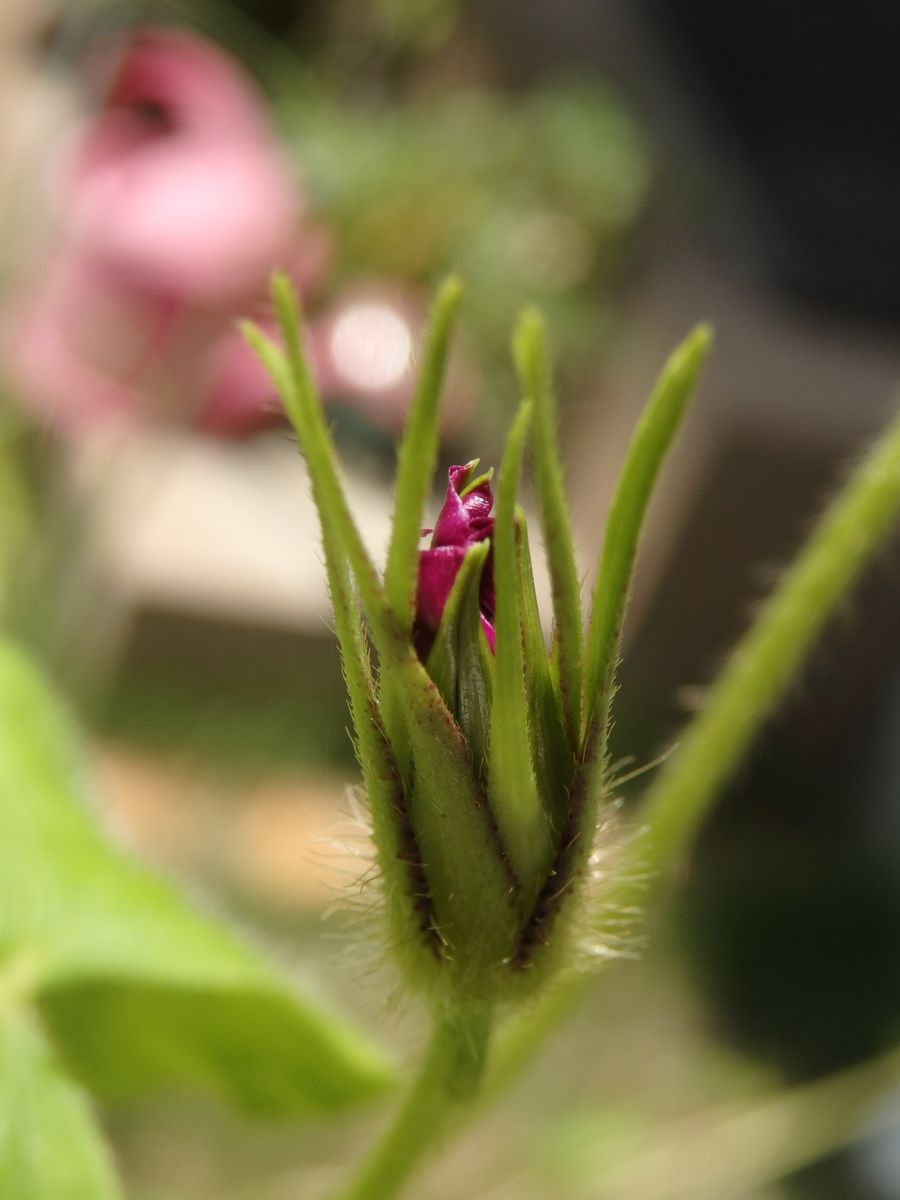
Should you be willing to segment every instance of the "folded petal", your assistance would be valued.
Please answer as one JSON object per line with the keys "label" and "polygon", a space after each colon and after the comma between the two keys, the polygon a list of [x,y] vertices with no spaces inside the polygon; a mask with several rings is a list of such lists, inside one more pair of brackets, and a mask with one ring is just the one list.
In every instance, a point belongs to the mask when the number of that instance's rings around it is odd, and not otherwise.
{"label": "folded petal", "polygon": [[441,546],[421,551],[419,563],[417,603],[417,622],[433,635],[437,631],[443,611],[466,551],[465,546]]}

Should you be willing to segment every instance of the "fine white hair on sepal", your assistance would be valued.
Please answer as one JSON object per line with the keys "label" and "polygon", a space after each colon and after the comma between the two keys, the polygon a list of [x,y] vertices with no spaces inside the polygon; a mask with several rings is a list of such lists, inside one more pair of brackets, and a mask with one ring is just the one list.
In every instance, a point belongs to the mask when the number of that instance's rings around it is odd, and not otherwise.
{"label": "fine white hair on sepal", "polygon": [[378,863],[369,804],[364,785],[348,785],[344,793],[343,808],[334,823],[315,839],[315,857],[326,873],[325,882],[332,892],[332,900],[321,916],[321,921],[334,923],[331,939],[335,945],[337,964],[368,983],[373,1004],[386,1012],[394,1012],[411,997],[396,965],[399,947],[389,926],[385,879]]}
{"label": "fine white hair on sepal", "polygon": [[[595,972],[605,962],[639,957],[647,941],[639,932],[644,916],[643,898],[651,882],[651,874],[642,864],[639,844],[646,830],[629,824],[622,814],[623,800],[617,798],[606,803],[598,824],[579,899],[571,915],[575,930],[572,968],[577,971]],[[643,769],[649,770],[656,766],[655,761]],[[630,772],[628,778],[633,778],[641,772]]]}

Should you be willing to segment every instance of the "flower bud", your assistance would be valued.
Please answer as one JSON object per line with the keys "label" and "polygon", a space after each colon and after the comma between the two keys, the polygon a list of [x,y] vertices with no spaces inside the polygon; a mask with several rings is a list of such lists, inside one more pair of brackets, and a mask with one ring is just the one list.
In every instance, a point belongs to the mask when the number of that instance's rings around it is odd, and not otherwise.
{"label": "flower bud", "polygon": [[[493,531],[491,471],[472,480],[473,473],[478,463],[477,459],[463,465],[450,467],[446,498],[433,530],[423,530],[423,535],[432,534],[430,547],[419,553],[416,625],[416,644],[424,659],[431,647],[453,585],[466,554],[471,547],[490,538]],[[491,563],[489,555],[480,581],[479,604],[482,627],[492,651],[494,647],[494,593]]]}
{"label": "flower bud", "polygon": [[[625,463],[629,495],[613,511],[604,558],[612,584],[608,594],[598,582],[592,626],[582,629],[579,579],[554,436],[552,402],[542,328],[534,315],[525,317],[514,345],[525,398],[510,433],[494,496],[491,473],[475,476],[478,459],[450,469],[447,492],[427,548],[419,550],[421,515],[436,457],[438,403],[447,344],[460,289],[448,283],[438,298],[423,359],[422,374],[400,450],[392,538],[383,580],[368,557],[342,491],[329,435],[302,354],[295,300],[283,279],[273,289],[286,355],[251,329],[248,335],[281,391],[308,463],[322,536],[359,757],[365,778],[392,943],[412,980],[438,998],[447,991],[490,1002],[536,985],[567,958],[578,926],[576,899],[583,892],[601,804],[607,795],[606,748],[621,620],[642,513],[653,481],[704,355],[709,337],[700,330],[671,361],[636,438],[638,462]],[[553,595],[553,653],[548,653],[539,616],[525,518],[516,501],[528,435]]]}

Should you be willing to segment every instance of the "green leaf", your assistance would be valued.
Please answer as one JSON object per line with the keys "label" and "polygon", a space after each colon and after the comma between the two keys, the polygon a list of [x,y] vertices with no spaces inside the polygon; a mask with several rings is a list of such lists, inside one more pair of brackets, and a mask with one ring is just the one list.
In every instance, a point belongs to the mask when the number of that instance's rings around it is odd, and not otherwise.
{"label": "green leaf", "polygon": [[412,402],[399,452],[391,536],[385,572],[384,585],[388,600],[401,627],[409,633],[413,623],[418,554],[425,501],[429,490],[437,457],[439,412],[449,344],[455,324],[462,290],[460,281],[452,277],[443,284],[434,302],[415,394]]}
{"label": "green leaf", "polygon": [[493,671],[493,661],[481,624],[479,598],[481,577],[490,549],[490,542],[483,542],[470,548],[463,560],[446,603],[434,644],[429,654],[426,668],[448,707],[455,714],[466,743],[473,768],[480,780],[485,777],[488,752]]}
{"label": "green leaf", "polygon": [[680,424],[711,344],[711,330],[700,324],[669,357],[635,429],[615,491],[606,524],[603,546],[595,585],[586,654],[585,682],[586,742],[601,759],[605,753],[605,741],[618,658],[622,625],[631,584],[635,556],[647,508],[661,467]]}
{"label": "green leaf", "polygon": [[541,316],[536,310],[528,310],[521,316],[514,338],[514,353],[523,396],[533,404],[532,453],[537,497],[540,509],[553,599],[559,684],[565,730],[574,754],[580,750],[582,714],[582,618],[580,584],[556,438],[556,416],[545,327]]}
{"label": "green leaf", "polygon": [[64,1047],[66,1064],[99,1095],[111,1101],[126,1100],[138,1094],[174,1088],[207,1092],[247,1111],[264,1116],[310,1115],[337,1111],[379,1091],[385,1082],[383,1062],[367,1049],[360,1035],[349,1032],[323,1011],[312,1011],[287,989],[234,985],[191,989],[185,985],[99,980],[46,991],[39,1000],[39,1009],[56,1042]]}
{"label": "green leaf", "polygon": [[[192,909],[173,888],[102,839],[87,811],[88,789],[68,722],[27,660],[8,644],[0,643],[0,957],[25,955],[31,966],[30,993],[68,1061],[76,1065],[85,1083],[102,1094],[120,1096],[165,1083],[208,1087],[252,1109],[277,1113],[319,1112],[337,1108],[381,1090],[389,1079],[385,1062],[368,1040],[317,1005],[302,999],[263,957],[221,925]],[[149,1046],[158,1049],[158,1059],[150,1062]]]}
{"label": "green leaf", "polygon": [[[33,1013],[9,996],[0,994],[0,1196],[13,1200],[120,1200],[122,1193],[87,1099],[63,1070],[46,1039]],[[5,985],[0,975],[0,991]]]}
{"label": "green leaf", "polygon": [[[539,791],[534,771],[531,724],[527,698],[520,612],[515,525],[516,499],[531,411],[529,403],[523,403],[513,424],[499,474],[493,536],[495,596],[495,685],[491,721],[490,769],[490,799],[501,837],[529,901],[533,900],[544,879],[552,856],[552,841],[548,814]],[[542,647],[541,660],[547,659]]]}
{"label": "green leaf", "polygon": [[516,882],[502,856],[485,799],[471,769],[465,743],[458,726],[395,617],[349,509],[338,474],[334,450],[300,344],[297,302],[288,279],[277,274],[273,281],[273,297],[288,358],[269,347],[263,364],[274,361],[273,380],[282,388],[286,411],[294,424],[308,467],[320,520],[348,560],[379,657],[382,690],[387,678],[398,697],[405,724],[404,746],[391,739],[396,759],[410,750],[415,774],[414,786],[408,789],[409,813],[429,885],[429,898],[444,939],[472,949],[465,965],[496,964],[510,948],[516,925]]}

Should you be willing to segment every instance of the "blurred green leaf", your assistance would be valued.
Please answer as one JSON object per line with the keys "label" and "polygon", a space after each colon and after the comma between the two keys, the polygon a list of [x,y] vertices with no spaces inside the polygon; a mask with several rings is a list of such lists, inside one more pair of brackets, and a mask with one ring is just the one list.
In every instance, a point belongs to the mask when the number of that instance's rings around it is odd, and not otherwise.
{"label": "blurred green leaf", "polygon": [[172,887],[115,849],[100,836],[84,805],[88,791],[69,723],[28,661],[10,645],[0,643],[0,961],[27,954],[32,973],[30,993],[64,1053],[88,1085],[103,1095],[122,1096],[165,1083],[205,1087],[253,1110],[288,1114],[332,1110],[380,1090],[389,1079],[385,1061],[369,1041],[321,1008],[299,997],[263,957],[222,926],[191,908]]}
{"label": "blurred green leaf", "polygon": [[[59,1065],[33,1014],[0,991],[0,1196],[13,1200],[116,1200],[122,1195],[87,1100]],[[0,989],[6,981],[0,977]]]}
{"label": "blurred green leaf", "polygon": [[554,84],[514,96],[475,88],[455,88],[412,105],[378,104],[369,87],[354,101],[352,79],[337,100],[326,92],[313,102],[305,92],[281,97],[281,120],[308,189],[312,212],[329,226],[336,242],[334,285],[375,277],[429,286],[449,271],[466,279],[466,303],[461,322],[461,345],[483,379],[476,419],[479,451],[486,455],[502,443],[508,419],[508,334],[523,296],[541,305],[556,336],[558,354],[568,380],[583,380],[615,329],[613,306],[617,288],[631,261],[635,232],[651,189],[650,155],[638,127],[614,96],[592,84]]}

